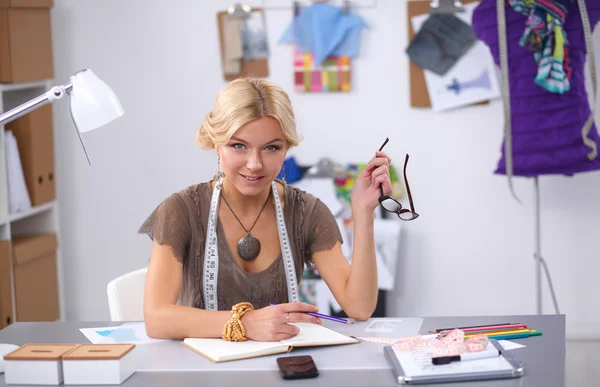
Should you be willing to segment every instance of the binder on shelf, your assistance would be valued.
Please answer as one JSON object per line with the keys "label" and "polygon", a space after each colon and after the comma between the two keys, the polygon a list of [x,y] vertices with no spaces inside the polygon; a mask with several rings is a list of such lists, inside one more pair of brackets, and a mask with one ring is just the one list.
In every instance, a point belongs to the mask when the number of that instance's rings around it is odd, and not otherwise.
{"label": "binder on shelf", "polygon": [[17,141],[11,130],[5,130],[5,146],[7,179],[8,197],[8,208],[10,214],[23,211],[32,207],[30,198],[25,181]]}
{"label": "binder on shelf", "polygon": [[24,174],[32,206],[38,206],[56,199],[56,193],[54,175],[54,146],[52,112],[51,105],[45,105],[7,124],[6,128],[12,130],[17,140]]}
{"label": "binder on shelf", "polygon": [[11,278],[10,261],[11,257],[10,250],[10,241],[6,240],[0,242],[0,330],[11,324],[14,320],[13,311]]}

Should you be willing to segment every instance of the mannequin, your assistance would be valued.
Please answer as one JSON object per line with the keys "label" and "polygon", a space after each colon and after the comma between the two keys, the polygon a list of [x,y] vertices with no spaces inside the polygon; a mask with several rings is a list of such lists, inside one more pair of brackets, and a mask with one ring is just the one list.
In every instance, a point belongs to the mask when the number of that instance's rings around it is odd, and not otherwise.
{"label": "mannequin", "polygon": [[[507,3],[506,16],[512,125],[514,176],[535,176],[553,174],[571,175],[581,172],[600,170],[600,154],[590,160],[588,156],[592,150],[583,143],[581,130],[590,114],[590,108],[585,87],[585,66],[586,50],[582,25],[577,0],[572,0],[564,26],[570,45],[568,55],[572,69],[571,89],[563,94],[552,93],[535,84],[534,79],[538,68],[532,53],[518,44],[525,28],[526,16],[514,11]],[[496,8],[496,0],[482,0],[480,4],[474,11],[472,23],[477,37],[489,46],[496,63],[499,64],[498,30]],[[600,0],[586,0],[590,22],[592,29],[600,19]],[[594,123],[588,136],[600,151],[600,137]],[[498,174],[506,174],[504,148],[495,172]]]}

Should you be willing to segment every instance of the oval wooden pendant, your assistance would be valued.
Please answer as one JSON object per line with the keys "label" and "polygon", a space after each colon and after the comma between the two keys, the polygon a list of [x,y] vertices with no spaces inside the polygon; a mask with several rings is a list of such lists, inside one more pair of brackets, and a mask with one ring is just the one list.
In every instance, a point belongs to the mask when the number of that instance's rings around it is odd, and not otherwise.
{"label": "oval wooden pendant", "polygon": [[239,256],[245,261],[250,261],[255,259],[259,255],[261,247],[260,242],[257,238],[249,234],[238,241],[237,250]]}

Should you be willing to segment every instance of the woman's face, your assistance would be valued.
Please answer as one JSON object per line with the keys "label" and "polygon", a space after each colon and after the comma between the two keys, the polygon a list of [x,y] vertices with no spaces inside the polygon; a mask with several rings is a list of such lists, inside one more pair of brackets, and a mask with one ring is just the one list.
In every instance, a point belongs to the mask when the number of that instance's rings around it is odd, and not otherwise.
{"label": "woman's face", "polygon": [[271,117],[267,116],[249,122],[235,132],[227,144],[222,145],[217,148],[220,157],[221,167],[228,181],[234,185],[240,193],[250,196],[258,195],[265,190],[279,173],[282,167],[288,148],[287,142],[278,121]]}

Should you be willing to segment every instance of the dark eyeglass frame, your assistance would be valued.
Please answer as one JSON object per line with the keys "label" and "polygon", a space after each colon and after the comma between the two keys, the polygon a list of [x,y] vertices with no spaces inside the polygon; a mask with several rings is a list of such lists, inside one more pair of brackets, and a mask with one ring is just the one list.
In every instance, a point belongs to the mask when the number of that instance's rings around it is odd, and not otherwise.
{"label": "dark eyeglass frame", "polygon": [[[409,159],[409,155],[407,153],[405,160],[403,174],[408,197],[410,206],[410,210],[408,209],[402,208],[402,204],[400,202],[389,195],[384,195],[382,186],[381,184],[379,188],[380,192],[379,202],[382,208],[386,211],[391,213],[395,213],[401,220],[406,221],[411,221],[417,218],[419,214],[415,212],[411,193],[406,173],[407,164]],[[382,203],[387,200],[390,200],[394,202],[398,205],[398,209],[394,211],[388,210]],[[382,151],[382,150],[389,140],[387,137],[386,139],[378,151]],[[410,214],[413,216],[409,219],[407,218],[403,218],[404,214]]]}

